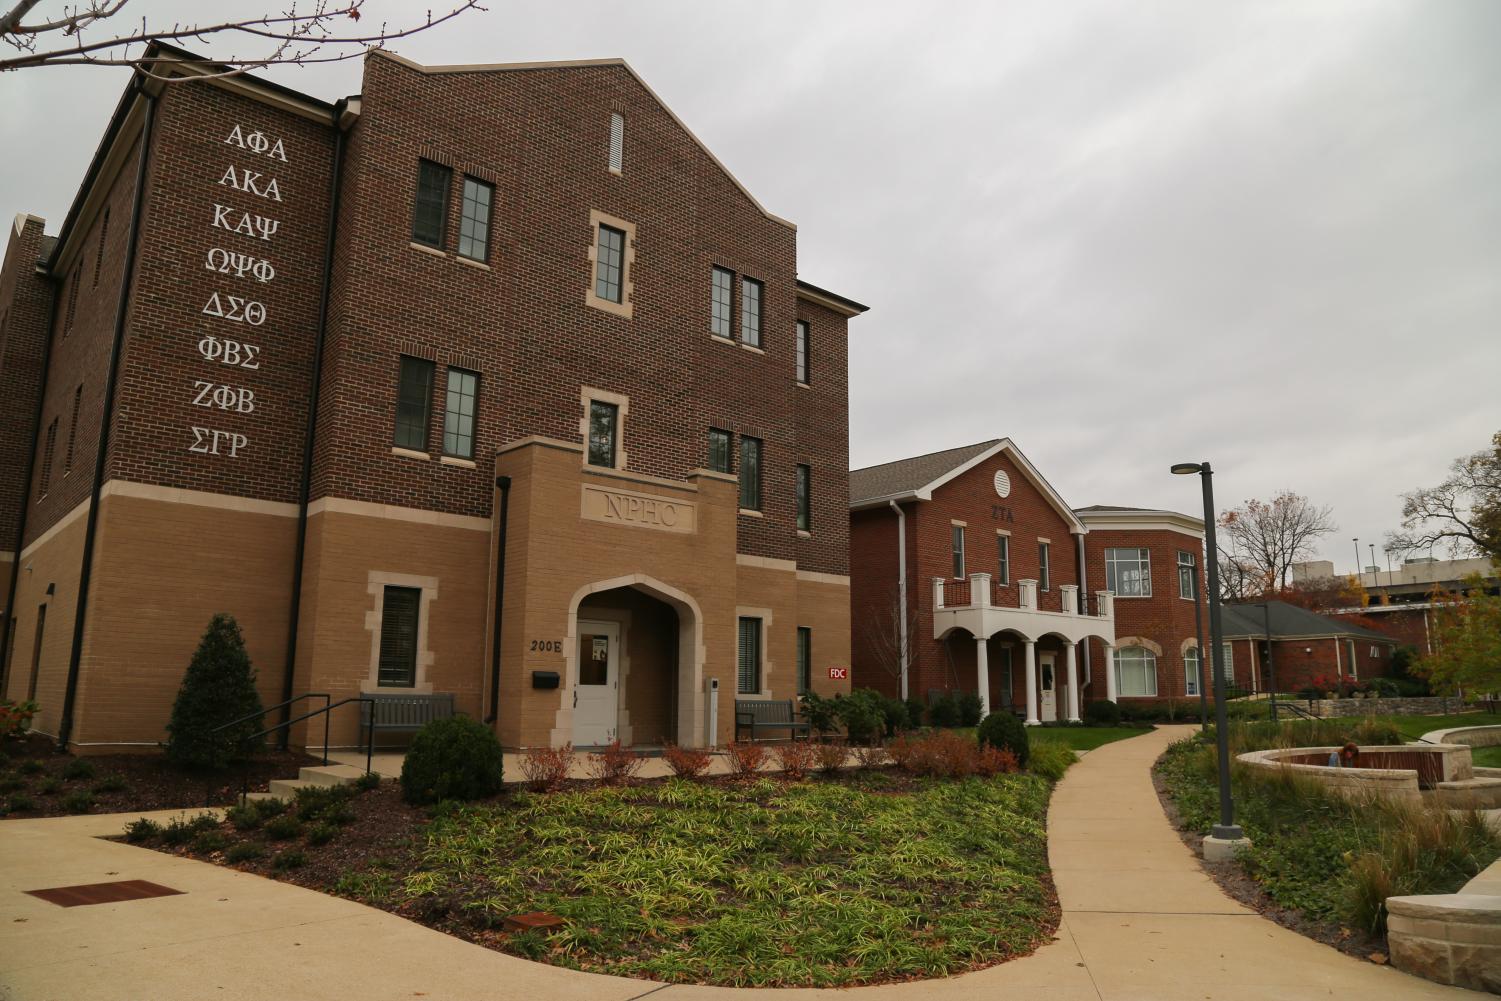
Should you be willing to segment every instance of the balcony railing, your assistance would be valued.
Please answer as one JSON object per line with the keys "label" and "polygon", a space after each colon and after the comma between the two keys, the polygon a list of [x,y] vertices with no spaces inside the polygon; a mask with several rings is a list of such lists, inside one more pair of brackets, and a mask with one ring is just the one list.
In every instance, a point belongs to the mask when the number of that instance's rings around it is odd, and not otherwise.
{"label": "balcony railing", "polygon": [[1046,591],[1039,589],[1037,580],[1021,579],[1007,586],[994,583],[989,574],[975,573],[964,579],[933,578],[935,609],[950,610],[976,608],[1012,608],[1020,611],[1067,615],[1080,615],[1107,618],[1113,617],[1113,597],[1107,590],[1081,595],[1076,584],[1060,585]]}

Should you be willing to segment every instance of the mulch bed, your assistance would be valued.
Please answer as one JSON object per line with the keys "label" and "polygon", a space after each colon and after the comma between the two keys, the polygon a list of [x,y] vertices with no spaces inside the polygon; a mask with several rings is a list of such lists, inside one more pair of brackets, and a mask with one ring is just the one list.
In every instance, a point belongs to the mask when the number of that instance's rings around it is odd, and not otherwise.
{"label": "mulch bed", "polygon": [[[0,763],[0,817],[33,818],[87,813],[96,814],[194,808],[232,803],[239,794],[247,766],[235,766],[223,773],[204,774],[188,772],[170,764],[160,752],[79,756],[58,750],[53,739],[35,734],[0,745],[5,757]],[[251,791],[265,791],[270,780],[295,778],[300,767],[321,763],[321,759],[298,752],[266,751],[247,764]],[[92,773],[67,777],[69,766]],[[89,806],[83,808],[82,795],[88,796]]]}
{"label": "mulch bed", "polygon": [[1301,912],[1281,906],[1272,899],[1255,879],[1246,873],[1239,863],[1232,861],[1213,863],[1204,860],[1202,853],[1204,835],[1184,827],[1181,816],[1159,772],[1154,768],[1152,772],[1153,784],[1164,812],[1184,843],[1194,854],[1200,866],[1229,896],[1275,923],[1355,957],[1379,963],[1386,962],[1386,944],[1380,938],[1349,928],[1336,921],[1321,921],[1310,918]]}

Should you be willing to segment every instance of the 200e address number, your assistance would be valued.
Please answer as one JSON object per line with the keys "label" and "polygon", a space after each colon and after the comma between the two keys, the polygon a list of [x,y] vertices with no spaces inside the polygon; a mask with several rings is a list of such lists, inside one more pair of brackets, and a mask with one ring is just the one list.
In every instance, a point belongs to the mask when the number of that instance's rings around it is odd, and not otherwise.
{"label": "200e address number", "polygon": [[562,641],[542,640],[534,639],[530,641],[530,650],[533,652],[556,652],[561,653],[563,649]]}

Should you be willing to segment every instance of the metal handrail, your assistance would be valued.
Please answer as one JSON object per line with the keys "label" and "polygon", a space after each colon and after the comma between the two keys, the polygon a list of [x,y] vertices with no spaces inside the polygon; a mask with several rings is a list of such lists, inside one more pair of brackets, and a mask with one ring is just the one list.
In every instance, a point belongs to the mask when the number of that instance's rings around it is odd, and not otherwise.
{"label": "metal handrail", "polygon": [[[325,703],[324,710],[330,708],[330,695],[326,693],[307,692],[272,706],[264,708],[257,712],[248,714],[218,726],[214,728],[209,732],[211,736],[231,727],[252,719],[263,718],[265,714],[288,706],[304,699],[315,698],[322,698]],[[329,737],[328,718],[325,716],[325,730],[323,746],[323,762],[325,766],[329,763],[328,756]],[[246,738],[247,743],[255,738]]]}
{"label": "metal handrail", "polygon": [[[368,696],[354,696],[345,698],[309,712],[274,725],[248,737],[247,741],[258,739],[302,721],[320,715],[324,715],[326,731],[328,718],[332,710],[350,703],[369,704],[372,722],[374,718],[374,708],[376,700]],[[365,771],[367,775],[371,773],[373,758],[373,743],[375,726],[367,727],[367,758]],[[243,777],[241,803],[248,794],[249,776],[248,764]],[[327,760],[325,751],[325,765]]]}

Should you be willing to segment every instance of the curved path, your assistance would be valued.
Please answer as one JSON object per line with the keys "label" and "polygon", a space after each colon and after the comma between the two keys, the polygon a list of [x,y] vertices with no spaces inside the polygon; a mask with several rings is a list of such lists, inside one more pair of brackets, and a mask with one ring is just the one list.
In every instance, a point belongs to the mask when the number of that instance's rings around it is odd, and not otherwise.
{"label": "curved path", "polygon": [[[727,1000],[755,993],[785,997],[818,994],[867,1001],[949,998],[1060,1001],[1198,1001],[1335,998],[1456,999],[1477,997],[1354,959],[1272,924],[1222,894],[1167,823],[1150,782],[1150,766],[1166,745],[1190,729],[1176,726],[1108,745],[1083,757],[1056,790],[1050,813],[1050,852],[1064,914],[1057,938],[1031,957],[947,980],[838,991],[747,991],[660,984],[575,973],[505,956],[358,904],[219,867],[97,839],[120,829],[123,816],[0,821],[0,995],[5,1001],[127,999],[463,999],[627,1001],[649,995],[654,1001]],[[146,879],[184,891],[180,896],[63,909],[19,891],[117,879]]]}

